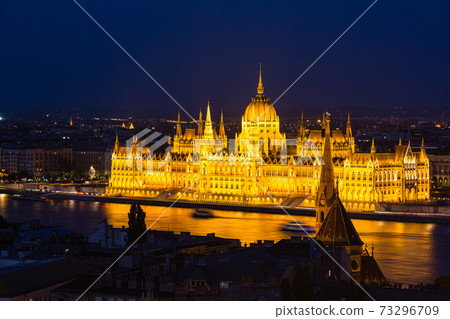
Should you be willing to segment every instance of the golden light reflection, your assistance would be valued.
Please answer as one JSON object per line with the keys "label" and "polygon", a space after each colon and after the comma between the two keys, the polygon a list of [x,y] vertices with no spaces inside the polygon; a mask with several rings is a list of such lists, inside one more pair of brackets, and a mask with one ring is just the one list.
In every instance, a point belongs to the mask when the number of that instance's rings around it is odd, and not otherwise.
{"label": "golden light reflection", "polygon": [[[373,244],[375,257],[387,278],[397,283],[429,283],[435,278],[433,274],[433,243],[432,232],[434,228],[432,224],[405,223],[385,221],[358,220],[354,219],[353,222],[361,238],[368,246],[370,252]],[[242,244],[255,242],[259,240],[271,240],[275,241],[292,236],[307,236],[299,232],[292,233],[283,231],[281,226],[293,221],[287,214],[272,214],[245,212],[213,210],[214,218],[200,219],[193,217],[194,209],[182,208],[170,208],[162,218],[154,225],[153,230],[169,230],[178,233],[182,231],[188,231],[195,235],[205,235],[209,233],[215,233],[218,237],[235,238],[240,239]],[[116,227],[127,226],[127,215],[130,205],[105,203],[105,210],[108,221]],[[142,206],[147,215],[145,220],[148,228],[168,207]],[[295,220],[313,228],[315,224],[315,218],[306,216],[292,216]]]}

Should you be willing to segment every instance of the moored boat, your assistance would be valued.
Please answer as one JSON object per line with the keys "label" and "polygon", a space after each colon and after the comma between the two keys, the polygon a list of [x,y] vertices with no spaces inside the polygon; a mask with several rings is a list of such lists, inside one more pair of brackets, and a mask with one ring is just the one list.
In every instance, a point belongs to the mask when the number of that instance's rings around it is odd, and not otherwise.
{"label": "moored boat", "polygon": [[38,201],[42,202],[47,201],[43,198],[35,195],[36,194],[30,193],[32,194],[18,193],[20,194],[15,194],[10,197],[11,199],[20,200]]}

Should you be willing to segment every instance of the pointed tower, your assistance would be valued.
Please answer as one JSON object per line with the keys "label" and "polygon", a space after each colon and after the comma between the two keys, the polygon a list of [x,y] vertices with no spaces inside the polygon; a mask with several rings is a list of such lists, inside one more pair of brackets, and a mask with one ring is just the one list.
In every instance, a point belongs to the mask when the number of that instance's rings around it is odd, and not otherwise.
{"label": "pointed tower", "polygon": [[319,187],[316,204],[316,239],[325,246],[334,248],[339,246],[345,248],[351,260],[351,265],[352,277],[358,281],[360,280],[362,247],[363,243],[358,234],[339,197],[338,188],[334,182],[331,144],[329,119],[327,119],[325,131],[325,143],[323,155],[324,164],[322,168]]}
{"label": "pointed tower", "polygon": [[114,154],[116,154],[116,156],[119,152],[119,140],[117,130],[116,133],[116,137],[115,141]]}
{"label": "pointed tower", "polygon": [[306,133],[304,124],[303,113],[303,109],[301,115],[301,120],[299,132],[299,135],[297,139],[297,155],[299,156],[301,153],[304,145],[303,145],[306,139]]}
{"label": "pointed tower", "polygon": [[299,133],[299,137],[302,141],[306,136],[306,133],[304,123],[303,109],[301,115],[301,120]]}
{"label": "pointed tower", "polygon": [[425,162],[427,158],[426,150],[425,147],[424,142],[424,138],[422,138],[422,141],[420,153],[420,160],[421,162]]}
{"label": "pointed tower", "polygon": [[257,89],[257,94],[260,95],[264,95],[264,89],[262,81],[262,75],[261,66],[261,62],[260,64],[259,81]]}
{"label": "pointed tower", "polygon": [[397,145],[401,146],[402,145],[401,136],[399,139],[399,144]]}
{"label": "pointed tower", "polygon": [[376,149],[374,141],[374,138],[372,138],[371,153],[372,154],[376,153]]}
{"label": "pointed tower", "polygon": [[221,138],[225,137],[225,131],[224,124],[223,115],[223,111],[221,111],[221,117],[219,129],[219,135]]}
{"label": "pointed tower", "polygon": [[210,103],[208,98],[207,111],[205,123],[204,136],[204,137],[210,139],[214,139],[214,137],[212,125],[210,110]]}
{"label": "pointed tower", "polygon": [[180,110],[178,110],[178,118],[176,130],[176,137],[177,137],[181,138],[182,134],[181,124],[180,117]]}
{"label": "pointed tower", "polygon": [[197,135],[200,137],[204,136],[203,135],[203,126],[202,113],[200,109],[199,116],[198,124]]}
{"label": "pointed tower", "polygon": [[327,216],[334,198],[335,197],[334,188],[334,175],[332,157],[331,136],[329,119],[325,117],[325,138],[322,157],[323,161],[321,170],[319,187],[316,198],[316,227],[318,230]]}
{"label": "pointed tower", "polygon": [[352,153],[355,153],[355,145],[354,138],[352,132],[350,116],[350,111],[348,111],[348,117],[346,125],[346,133],[345,133],[348,145],[348,157],[350,158],[352,157]]}
{"label": "pointed tower", "polygon": [[324,110],[322,120],[322,129],[325,129],[327,124],[326,121],[326,115]]}
{"label": "pointed tower", "polygon": [[361,260],[362,248],[364,244],[354,226],[338,195],[336,194],[333,199],[327,216],[318,230],[316,234],[316,240],[322,243],[322,245],[332,248],[341,247],[345,248],[350,258],[351,266],[351,274],[353,278],[359,282],[361,281],[361,268],[362,264]]}
{"label": "pointed tower", "polygon": [[137,138],[136,135],[133,135],[132,140],[132,149],[133,159],[134,161],[134,157],[136,153],[137,142]]}
{"label": "pointed tower", "polygon": [[352,133],[350,117],[350,111],[348,111],[348,117],[346,125],[346,135],[348,139],[351,139],[353,137]]}

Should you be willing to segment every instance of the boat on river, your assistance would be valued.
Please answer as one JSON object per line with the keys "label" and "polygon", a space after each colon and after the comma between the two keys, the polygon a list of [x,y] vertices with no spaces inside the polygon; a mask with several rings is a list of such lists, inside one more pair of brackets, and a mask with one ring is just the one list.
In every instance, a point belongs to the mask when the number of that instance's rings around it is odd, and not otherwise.
{"label": "boat on river", "polygon": [[198,208],[198,210],[197,208],[193,214],[194,217],[201,218],[210,218],[214,217],[213,213],[210,210]]}
{"label": "boat on river", "polygon": [[291,222],[286,224],[285,223],[282,227],[282,230],[285,231],[292,232],[315,233],[315,230],[309,226],[305,224],[298,222]]}

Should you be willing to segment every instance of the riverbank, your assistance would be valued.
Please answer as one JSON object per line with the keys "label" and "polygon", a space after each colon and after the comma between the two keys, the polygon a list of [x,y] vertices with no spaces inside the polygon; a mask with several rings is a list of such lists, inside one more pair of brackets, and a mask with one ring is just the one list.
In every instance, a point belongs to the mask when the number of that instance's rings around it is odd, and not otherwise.
{"label": "riverbank", "polygon": [[[135,203],[143,205],[169,207],[192,208],[204,208],[216,210],[251,212],[278,214],[286,214],[302,216],[315,216],[315,208],[299,207],[295,208],[291,207],[267,206],[261,205],[257,206],[253,205],[220,204],[212,203],[203,203],[179,200],[178,201],[159,199],[124,197],[100,196],[76,194],[67,194],[57,193],[49,196],[51,198],[66,199],[86,201],[93,201],[113,203],[131,204]],[[450,215],[407,212],[349,212],[350,217],[354,219],[407,222],[420,223],[429,223],[450,224]]]}
{"label": "riverbank", "polygon": [[[120,197],[93,195],[89,195],[61,192],[54,193],[41,193],[47,198],[68,200],[87,201],[127,204],[137,203],[143,205],[169,207],[192,208],[204,208],[218,210],[264,213],[277,214],[288,214],[296,216],[315,216],[315,209],[307,207],[285,207],[261,205],[251,205],[227,203],[228,204],[195,202],[182,200],[178,201],[152,198],[130,197]],[[379,211],[375,212],[349,212],[350,217],[353,219],[406,222],[419,223],[427,223],[450,224],[450,214],[441,214],[410,212],[394,212]],[[0,193],[11,194],[17,193],[17,189],[13,189],[5,187],[0,187]]]}

